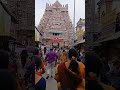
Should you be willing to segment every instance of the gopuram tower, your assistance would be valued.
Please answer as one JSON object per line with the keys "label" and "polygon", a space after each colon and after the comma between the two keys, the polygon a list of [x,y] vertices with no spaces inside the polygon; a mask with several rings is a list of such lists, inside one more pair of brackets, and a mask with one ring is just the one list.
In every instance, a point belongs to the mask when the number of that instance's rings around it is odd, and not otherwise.
{"label": "gopuram tower", "polygon": [[42,33],[43,31],[43,36],[42,43],[47,46],[50,47],[71,47],[72,45],[72,41],[73,29],[72,22],[69,15],[68,10],[68,4],[64,5],[66,6],[60,4],[58,0],[53,4],[52,5],[47,3],[46,4],[46,8],[42,18],[40,21],[39,26],[38,24],[38,28]]}

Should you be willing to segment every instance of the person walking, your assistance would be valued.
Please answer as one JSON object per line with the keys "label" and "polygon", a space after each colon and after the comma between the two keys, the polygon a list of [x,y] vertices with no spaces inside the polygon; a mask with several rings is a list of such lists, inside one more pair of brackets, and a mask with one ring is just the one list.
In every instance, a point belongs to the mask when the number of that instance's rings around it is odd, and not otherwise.
{"label": "person walking", "polygon": [[101,81],[100,79],[102,71],[101,69],[103,68],[101,68],[102,64],[100,58],[95,52],[89,51],[91,52],[87,52],[85,56],[85,63],[86,71],[85,69],[86,73],[85,71],[86,75],[85,73],[86,81],[86,90],[117,90],[115,88],[102,82]]}
{"label": "person walking", "polygon": [[44,55],[46,55],[47,48],[45,46],[44,49]]}
{"label": "person walking", "polygon": [[[45,67],[42,59],[44,59],[38,56],[39,52],[39,50],[37,48],[35,52],[37,53],[34,53],[34,57],[32,58],[36,59],[37,56],[41,62],[40,66],[41,70],[36,73],[41,76],[41,75],[45,73]],[[33,61],[35,61],[34,59]]]}
{"label": "person walking", "polygon": [[67,53],[64,49],[60,56],[60,59],[61,63],[66,62],[67,58]]}
{"label": "person walking", "polygon": [[57,60],[57,56],[53,50],[54,49],[50,49],[50,50],[46,56],[45,59],[46,60],[48,61],[47,68],[47,75],[46,79],[48,79],[51,74],[51,78],[53,78],[53,74],[54,70],[55,62]]}
{"label": "person walking", "polygon": [[16,79],[16,77],[14,77],[13,72],[12,74],[11,69],[15,69],[10,65],[10,57],[8,52],[4,50],[0,50],[0,60],[1,58],[0,63],[0,90],[22,90],[22,87],[20,86],[19,79]]}
{"label": "person walking", "polygon": [[58,56],[56,63],[60,62],[60,59],[61,53],[59,48],[57,52],[56,51],[57,58]]}
{"label": "person walking", "polygon": [[68,58],[70,58],[66,61],[68,62],[61,63],[58,67],[57,69],[55,78],[59,85],[58,86],[59,90],[85,90],[85,67],[83,63],[78,61],[77,60],[77,56],[78,54],[76,49],[70,49],[68,53]]}
{"label": "person walking", "polygon": [[24,68],[25,65],[28,57],[28,53],[27,50],[23,50],[21,53],[21,59],[22,67]]}
{"label": "person walking", "polygon": [[[35,60],[35,90],[46,90],[46,80],[42,76],[43,73],[42,72],[44,72],[42,68],[42,60],[37,56],[34,57],[34,60]],[[42,70],[42,71],[41,70]],[[41,71],[41,72],[40,72]]]}

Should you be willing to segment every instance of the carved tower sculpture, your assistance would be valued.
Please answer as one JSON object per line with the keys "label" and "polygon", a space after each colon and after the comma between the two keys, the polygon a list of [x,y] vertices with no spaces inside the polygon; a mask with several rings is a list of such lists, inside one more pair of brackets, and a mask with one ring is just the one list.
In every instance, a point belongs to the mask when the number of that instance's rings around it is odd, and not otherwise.
{"label": "carved tower sculpture", "polygon": [[47,3],[46,6],[46,8],[42,18],[40,21],[39,26],[38,24],[38,29],[43,32],[43,41],[42,39],[43,44],[48,46],[49,47],[71,47],[72,43],[72,33],[73,29],[72,22],[69,15],[68,10],[68,4],[64,5],[66,6],[60,4],[58,0],[53,4],[52,5]]}

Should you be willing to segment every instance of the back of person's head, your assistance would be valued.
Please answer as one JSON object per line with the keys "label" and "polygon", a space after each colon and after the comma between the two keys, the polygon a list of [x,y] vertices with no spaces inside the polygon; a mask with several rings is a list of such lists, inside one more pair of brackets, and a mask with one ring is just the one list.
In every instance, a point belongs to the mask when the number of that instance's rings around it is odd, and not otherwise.
{"label": "back of person's head", "polygon": [[77,58],[78,54],[76,49],[73,48],[69,50],[68,55],[69,59],[72,59],[73,57]]}
{"label": "back of person's head", "polygon": [[36,71],[39,70],[42,63],[41,59],[37,56],[34,56],[35,63],[36,69],[35,67]]}
{"label": "back of person's head", "polygon": [[17,89],[17,85],[15,79],[11,74],[12,73],[10,73],[6,70],[0,70],[0,90],[16,90]]}
{"label": "back of person's head", "polygon": [[[69,73],[69,75],[71,79],[71,85],[73,88],[76,88],[79,83],[81,83],[82,80],[82,78],[80,77],[79,65],[78,62],[76,61],[76,58],[77,58],[78,54],[77,50],[73,48],[69,50],[69,52],[68,52],[68,56],[71,61],[70,61],[69,69],[71,73]],[[73,71],[71,72],[71,71]],[[72,72],[74,72],[72,73]]]}
{"label": "back of person's head", "polygon": [[69,67],[70,70],[79,75],[80,71],[79,73],[79,66],[77,61],[76,60],[78,54],[76,49],[73,48],[69,50],[68,55],[68,56],[71,61]]}
{"label": "back of person's head", "polygon": [[99,77],[100,73],[101,63],[99,56],[97,55],[93,52],[88,52],[87,54],[86,52],[85,59],[86,73],[86,77],[88,77],[90,72],[93,72],[95,74],[97,75],[95,76]]}
{"label": "back of person's head", "polygon": [[26,58],[28,56],[28,52],[25,48],[25,50],[22,50],[21,54],[24,55],[26,55]]}
{"label": "back of person's head", "polygon": [[44,49],[47,49],[45,46]]}
{"label": "back of person's head", "polygon": [[33,53],[34,55],[38,55],[39,53],[39,51],[36,47]]}
{"label": "back of person's head", "polygon": [[8,67],[9,61],[9,57],[8,53],[4,51],[0,51],[0,69],[7,69]]}
{"label": "back of person's head", "polygon": [[53,51],[52,47],[50,50],[51,51]]}
{"label": "back of person's head", "polygon": [[65,52],[65,50],[62,51]]}

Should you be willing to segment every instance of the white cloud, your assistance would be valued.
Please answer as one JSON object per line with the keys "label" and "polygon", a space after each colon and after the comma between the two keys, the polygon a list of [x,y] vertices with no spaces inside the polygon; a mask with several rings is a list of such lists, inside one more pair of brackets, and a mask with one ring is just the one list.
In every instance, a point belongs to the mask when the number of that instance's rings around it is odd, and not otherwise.
{"label": "white cloud", "polygon": [[[43,16],[46,5],[46,3],[50,3],[53,4],[56,0],[35,0],[35,25],[37,26],[39,24],[40,20],[42,17]],[[76,6],[75,4],[75,12],[76,10],[75,16],[75,20],[76,24],[77,22],[80,18],[85,18],[85,0],[75,0],[76,4],[75,2]],[[58,0],[62,5],[68,4],[69,8],[69,14],[72,21],[73,21],[74,11],[74,0]]]}

